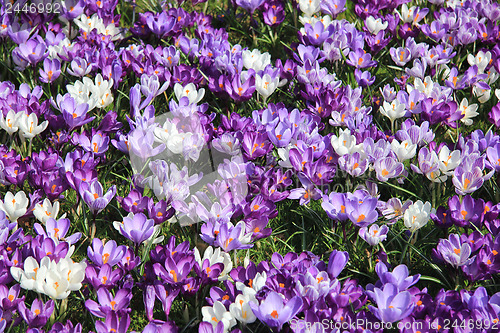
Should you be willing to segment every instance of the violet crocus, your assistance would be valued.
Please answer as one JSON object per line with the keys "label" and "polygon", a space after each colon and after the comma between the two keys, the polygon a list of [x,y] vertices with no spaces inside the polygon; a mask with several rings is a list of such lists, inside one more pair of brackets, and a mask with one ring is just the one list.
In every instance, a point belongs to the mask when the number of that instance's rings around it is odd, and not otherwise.
{"label": "violet crocus", "polygon": [[114,197],[116,193],[116,185],[111,186],[105,194],[101,184],[98,180],[94,180],[90,185],[85,182],[81,183],[79,191],[84,201],[88,206],[92,214],[96,215],[104,209]]}
{"label": "violet crocus", "polygon": [[125,253],[127,248],[123,245],[117,246],[117,243],[113,240],[109,240],[103,244],[103,241],[95,237],[92,241],[92,246],[89,246],[87,250],[87,257],[91,260],[97,265],[101,266],[105,264],[110,264],[108,265],[113,266],[121,261]]}
{"label": "violet crocus", "polygon": [[455,234],[450,234],[448,239],[440,239],[440,240],[437,246],[437,249],[444,260],[451,265],[457,268],[466,264],[470,261],[471,249],[469,243],[461,243],[459,235]]}
{"label": "violet crocus", "polygon": [[347,215],[351,222],[360,227],[365,227],[376,221],[378,218],[378,214],[376,208],[378,200],[375,198],[368,196],[362,199],[357,198],[352,194],[350,198],[348,195],[346,202],[346,209]]}
{"label": "violet crocus", "polygon": [[102,287],[97,290],[97,296],[98,302],[88,299],[85,303],[85,307],[95,316],[101,318],[105,318],[113,312],[115,312],[119,315],[123,315],[127,313],[127,308],[132,298],[132,294],[131,290],[127,289],[121,289],[116,292],[114,296],[110,291]]}
{"label": "violet crocus", "polygon": [[388,228],[386,225],[384,225],[380,227],[377,225],[371,225],[369,229],[366,227],[360,229],[359,232],[359,236],[369,244],[369,245],[374,246],[385,240],[387,238]]}
{"label": "violet crocus", "polygon": [[53,82],[60,76],[61,72],[61,65],[59,60],[57,59],[49,60],[51,59],[46,58],[43,63],[43,70],[41,69],[39,70],[40,76],[40,81],[44,82],[45,83],[51,83]]}
{"label": "violet crocus", "polygon": [[95,323],[96,333],[122,332],[127,332],[128,328],[130,324],[130,316],[127,314],[121,317],[116,314],[115,312],[111,312],[110,314],[106,316],[105,321],[96,321]]}
{"label": "violet crocus", "polygon": [[258,319],[270,327],[276,332],[280,331],[283,325],[290,320],[301,310],[303,303],[302,299],[298,296],[296,296],[288,300],[284,300],[280,294],[272,290],[265,299],[263,299],[259,305],[252,301],[249,303],[253,312]]}
{"label": "violet crocus", "polygon": [[146,215],[142,213],[134,214],[130,213],[125,217],[124,217],[122,222],[114,221],[113,225],[122,235],[130,240],[137,245],[141,244],[143,242],[152,236],[155,230],[154,225],[154,219],[147,219]]}
{"label": "violet crocus", "polygon": [[87,113],[89,109],[89,105],[86,103],[82,103],[78,104],[76,100],[69,94],[63,96],[57,95],[57,103],[62,114],[63,118],[67,125],[70,131],[76,128],[84,125],[90,122],[96,118],[94,117],[88,117]]}
{"label": "violet crocus", "polygon": [[31,328],[38,327],[42,327],[46,324],[52,313],[54,309],[54,301],[52,300],[47,301],[45,304],[37,298],[35,298],[29,310],[23,301],[18,304],[18,309],[20,314],[24,320],[29,326]]}
{"label": "violet crocus", "polygon": [[377,308],[370,305],[368,306],[371,312],[380,320],[385,323],[395,322],[407,317],[411,314],[415,306],[412,302],[412,297],[409,291],[399,291],[397,287],[389,283],[384,285],[383,289],[376,288],[372,291],[367,291],[367,293],[377,304]]}
{"label": "violet crocus", "polygon": [[[376,264],[375,270],[380,279],[380,283],[376,285],[392,284],[400,291],[405,290],[417,283],[420,277],[420,273],[409,277],[409,271],[406,265],[402,264],[394,268],[392,272],[389,272],[387,266],[382,261]],[[369,284],[366,289],[369,290],[373,290],[373,285]]]}
{"label": "violet crocus", "polygon": [[333,250],[329,258],[328,264],[327,271],[331,279],[335,279],[342,271],[346,265],[349,260],[349,256],[348,252]]}

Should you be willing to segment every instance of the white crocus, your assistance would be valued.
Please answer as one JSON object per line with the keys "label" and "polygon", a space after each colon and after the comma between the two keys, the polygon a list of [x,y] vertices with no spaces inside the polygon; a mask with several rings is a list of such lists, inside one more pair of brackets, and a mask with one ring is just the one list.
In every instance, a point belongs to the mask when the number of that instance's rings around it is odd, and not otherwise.
{"label": "white crocus", "polygon": [[487,52],[479,51],[475,57],[471,54],[468,54],[467,59],[468,62],[470,66],[472,66],[476,65],[478,68],[478,74],[483,73],[485,69],[488,65],[491,59],[491,54],[488,50]]}
{"label": "white crocus", "polygon": [[438,154],[439,165],[439,169],[446,175],[450,176],[453,174],[453,170],[460,164],[461,158],[461,152],[458,150],[451,151],[447,146],[443,146],[440,150]]}
{"label": "white crocus", "polygon": [[221,281],[225,280],[229,277],[228,274],[231,270],[233,266],[231,258],[229,254],[223,251],[218,247],[215,251],[211,245],[205,250],[202,258],[197,248],[194,249],[195,258],[199,265],[202,266],[204,261],[208,259],[210,264],[208,265],[211,266],[218,263],[222,263],[224,265],[224,269],[220,274],[218,279]]}
{"label": "white crocus", "polygon": [[266,73],[261,77],[260,75],[256,75],[255,78],[255,86],[258,93],[263,96],[264,99],[266,99],[276,90],[279,85],[280,81],[279,77],[277,76],[273,79],[270,75]]}
{"label": "white crocus", "polygon": [[385,116],[389,118],[391,122],[393,122],[397,119],[404,117],[406,113],[406,109],[405,104],[401,103],[396,99],[389,103],[385,101],[384,101],[383,105],[380,109],[380,112]]}
{"label": "white crocus", "polygon": [[349,129],[340,129],[339,136],[332,135],[331,139],[331,143],[336,153],[340,156],[351,153],[363,151],[362,144],[356,145],[356,136],[352,135]]}
{"label": "white crocus", "polygon": [[[435,85],[430,76],[426,76],[423,81],[419,78],[415,78],[414,84],[414,88],[425,94],[427,96],[429,96],[433,90]],[[411,93],[410,89],[408,89],[408,93]],[[410,86],[406,87],[409,88],[409,87]]]}
{"label": "white crocus", "polygon": [[179,135],[179,133],[176,126],[170,119],[166,119],[163,125],[163,127],[155,127],[154,132],[155,138],[157,142],[159,142],[164,143],[166,146],[171,136],[175,136]]}
{"label": "white crocus", "polygon": [[238,237],[239,242],[242,244],[249,244],[251,241],[251,237],[252,239],[253,232],[246,233],[246,225],[244,221],[239,221],[235,226],[235,228],[239,226],[240,226],[240,234]]}
{"label": "white crocus", "polygon": [[463,116],[464,117],[460,119],[462,123],[463,123],[468,126],[472,125],[473,123],[472,117],[473,118],[480,114],[477,112],[478,106],[477,104],[471,104],[470,106],[468,101],[465,97],[461,102],[459,108]]}
{"label": "white crocus", "polygon": [[413,16],[414,10],[417,8],[414,6],[408,8],[407,4],[403,4],[401,8],[401,13],[398,12],[399,15],[403,23],[409,23],[413,21]]}
{"label": "white crocus", "polygon": [[264,70],[266,66],[271,64],[271,56],[268,52],[262,53],[257,48],[251,51],[247,50],[242,51],[242,55],[243,65],[246,69],[253,69],[257,72]]}
{"label": "white crocus", "polygon": [[23,112],[17,112],[17,114],[14,110],[10,110],[7,114],[5,118],[4,117],[2,112],[0,112],[0,127],[4,129],[10,136],[14,133],[19,129],[18,125],[18,121]]}
{"label": "white crocus", "polygon": [[426,202],[425,204],[420,200],[419,200],[408,207],[404,214],[404,223],[407,228],[412,232],[414,232],[427,224],[430,218],[430,214],[436,212],[432,207],[430,202]]}
{"label": "white crocus", "polygon": [[[91,97],[96,101],[96,107],[103,108],[107,106],[113,102],[113,96],[111,90],[113,83],[113,79],[108,80],[104,80],[101,74],[97,74],[94,81],[94,85],[91,80],[89,80],[91,83],[89,85],[90,90],[92,93]],[[84,78],[84,83],[85,81],[89,78]]]}
{"label": "white crocus", "polygon": [[250,287],[246,286],[244,283],[240,282],[236,282],[236,288],[243,293],[243,295],[247,296],[251,298],[255,298],[256,293],[262,289],[266,284],[267,279],[267,275],[266,271],[261,273],[257,273],[251,282]]}
{"label": "white crocus", "polygon": [[3,201],[0,201],[0,210],[4,211],[11,222],[16,222],[18,218],[26,214],[29,201],[24,191],[21,191],[14,194],[8,191],[5,195]]}
{"label": "white crocus", "polygon": [[472,89],[473,95],[477,97],[479,102],[481,103],[485,103],[490,100],[491,94],[491,89],[483,89],[476,86],[472,86],[474,87]]}
{"label": "white crocus", "polygon": [[16,281],[20,283],[21,288],[28,290],[33,290],[40,293],[44,293],[43,288],[47,272],[49,271],[50,261],[49,257],[43,257],[39,265],[36,259],[30,256],[24,260],[24,269],[14,266],[11,267],[10,271],[12,276]]}
{"label": "white crocus", "polygon": [[379,31],[384,30],[388,27],[388,22],[382,22],[382,19],[380,18],[375,19],[373,16],[368,16],[365,21],[365,25],[369,32],[373,34],[373,35],[377,35]]}
{"label": "white crocus", "polygon": [[23,138],[27,139],[31,139],[42,132],[47,128],[48,124],[47,120],[43,121],[39,126],[38,123],[38,119],[35,113],[31,113],[29,116],[23,112],[18,120],[20,134]]}
{"label": "white crocus", "polygon": [[312,16],[319,11],[320,11],[320,8],[321,0],[299,0],[299,6],[301,11],[307,16]]}
{"label": "white crocus", "polygon": [[411,140],[405,140],[400,143],[395,138],[391,143],[391,148],[392,150],[396,155],[399,161],[402,162],[409,159],[413,158],[415,156],[416,152],[417,145],[412,143]]}
{"label": "white crocus", "polygon": [[230,312],[226,310],[225,306],[219,301],[215,301],[213,306],[206,306],[202,307],[202,311],[203,321],[210,322],[213,326],[214,330],[218,323],[222,321],[224,327],[222,332],[226,332],[236,325],[236,320]]}
{"label": "white crocus", "polygon": [[189,103],[191,104],[195,104],[199,103],[204,96],[205,92],[204,88],[197,90],[195,85],[192,83],[190,83],[183,87],[181,84],[177,83],[174,86],[174,92],[176,96],[177,100],[179,100],[183,97],[187,97],[189,99]]}
{"label": "white crocus", "polygon": [[[34,215],[44,226],[48,219],[52,218],[56,219],[58,214],[60,205],[58,201],[55,201],[53,205],[50,200],[46,198],[43,202],[42,204],[38,203],[36,204],[34,209],[33,212]],[[66,213],[61,216],[61,218],[65,218],[66,214]]]}
{"label": "white crocus", "polygon": [[249,304],[250,301],[254,301],[255,299],[245,295],[241,294],[236,297],[236,298],[234,303],[230,305],[229,309],[231,314],[239,321],[246,324],[255,322],[256,317],[251,308]]}

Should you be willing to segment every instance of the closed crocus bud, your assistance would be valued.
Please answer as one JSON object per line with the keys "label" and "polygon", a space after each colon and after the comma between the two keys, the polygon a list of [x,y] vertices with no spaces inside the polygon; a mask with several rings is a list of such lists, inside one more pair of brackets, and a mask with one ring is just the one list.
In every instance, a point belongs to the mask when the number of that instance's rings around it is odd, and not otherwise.
{"label": "closed crocus bud", "polygon": [[344,252],[335,250],[334,249],[329,258],[328,266],[327,271],[331,278],[333,279],[337,277],[339,275],[346,265],[349,259],[349,255],[348,252]]}
{"label": "closed crocus bud", "polygon": [[408,207],[404,214],[404,223],[407,228],[412,232],[414,232],[422,227],[426,225],[430,218],[430,213],[435,213],[435,209],[433,209],[430,202],[426,202],[425,204],[420,200],[419,200]]}

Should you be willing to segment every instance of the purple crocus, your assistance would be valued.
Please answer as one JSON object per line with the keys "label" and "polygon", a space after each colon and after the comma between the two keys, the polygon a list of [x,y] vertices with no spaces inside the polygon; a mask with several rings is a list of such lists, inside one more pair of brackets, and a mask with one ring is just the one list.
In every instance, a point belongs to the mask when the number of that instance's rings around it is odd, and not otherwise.
{"label": "purple crocus", "polygon": [[348,252],[344,252],[335,250],[333,250],[329,258],[328,264],[327,271],[331,279],[335,279],[342,271],[346,265],[349,259],[349,255]]}
{"label": "purple crocus", "polygon": [[468,243],[463,243],[460,241],[460,237],[456,234],[450,234],[448,239],[440,239],[440,240],[437,246],[437,249],[442,258],[448,263],[455,267],[463,266],[463,265],[467,264],[470,260],[471,249]]}
{"label": "purple crocus", "polygon": [[376,210],[378,199],[368,196],[364,198],[360,199],[353,195],[348,195],[346,202],[346,209],[347,215],[351,222],[360,227],[365,227],[376,221],[378,217],[378,214]]}
{"label": "purple crocus", "polygon": [[109,315],[114,312],[120,315],[123,315],[127,313],[127,308],[132,298],[132,292],[128,289],[121,289],[116,292],[114,296],[110,291],[102,287],[97,290],[97,294],[98,302],[89,299],[85,303],[85,307],[95,316],[101,318],[105,318]]}
{"label": "purple crocus", "polygon": [[91,260],[97,265],[101,266],[105,264],[110,264],[108,265],[113,266],[122,260],[127,248],[123,245],[117,246],[117,243],[113,240],[109,240],[104,243],[99,238],[94,238],[92,241],[92,246],[89,246],[87,250],[87,257]]}
{"label": "purple crocus", "polygon": [[367,293],[377,304],[377,308],[370,305],[368,306],[371,312],[380,320],[385,323],[395,322],[407,317],[411,314],[415,306],[412,302],[412,297],[409,291],[399,291],[397,287],[389,283],[384,285],[383,289],[375,288],[374,291],[367,291]]}
{"label": "purple crocus", "polygon": [[276,332],[280,331],[283,325],[284,324],[289,321],[301,310],[303,303],[302,299],[298,296],[293,297],[286,302],[281,295],[274,291],[271,291],[264,300],[263,299],[259,305],[252,301],[249,304],[256,317],[262,322],[269,326]]}
{"label": "purple crocus", "polygon": [[94,180],[89,186],[86,182],[81,183],[79,191],[84,201],[88,206],[91,212],[95,215],[104,209],[114,197],[116,193],[116,185],[112,185],[105,194],[103,188],[98,180]]}
{"label": "purple crocus", "polygon": [[113,224],[114,226],[122,235],[138,245],[140,244],[152,236],[154,232],[154,219],[147,219],[146,215],[142,213],[134,214],[130,213],[125,217],[124,217],[122,222],[115,221]]}
{"label": "purple crocus", "polygon": [[95,117],[87,117],[87,113],[90,106],[86,103],[77,103],[73,97],[69,94],[63,96],[57,95],[57,103],[60,110],[62,114],[63,118],[67,125],[70,132],[77,127],[82,126],[95,119]]}
{"label": "purple crocus", "polygon": [[130,316],[127,314],[119,318],[118,314],[111,312],[108,316],[107,314],[105,321],[96,321],[95,323],[96,333],[122,332],[127,332],[128,328],[130,324]]}
{"label": "purple crocus", "polygon": [[32,304],[30,309],[28,309],[23,301],[18,304],[18,310],[23,319],[27,323],[30,328],[38,327],[42,327],[46,324],[52,313],[54,309],[54,301],[52,300],[47,301],[45,304],[37,298],[35,298]]}
{"label": "purple crocus", "polygon": [[[394,268],[392,272],[389,272],[387,266],[382,262],[378,262],[375,269],[380,279],[380,285],[391,284],[395,286],[399,290],[405,290],[417,283],[420,277],[420,273],[413,276],[409,276],[409,271],[406,265],[399,265]],[[373,290],[373,285],[369,284],[367,287],[367,290]]]}
{"label": "purple crocus", "polygon": [[369,244],[369,245],[374,246],[385,240],[387,238],[388,228],[386,225],[384,225],[380,227],[377,225],[372,225],[369,229],[366,227],[361,228],[359,231],[359,236]]}
{"label": "purple crocus", "polygon": [[51,59],[46,58],[43,63],[44,68],[39,70],[40,76],[40,81],[44,82],[45,83],[51,83],[53,82],[60,76],[61,72],[61,65],[59,60],[57,59],[49,60]]}

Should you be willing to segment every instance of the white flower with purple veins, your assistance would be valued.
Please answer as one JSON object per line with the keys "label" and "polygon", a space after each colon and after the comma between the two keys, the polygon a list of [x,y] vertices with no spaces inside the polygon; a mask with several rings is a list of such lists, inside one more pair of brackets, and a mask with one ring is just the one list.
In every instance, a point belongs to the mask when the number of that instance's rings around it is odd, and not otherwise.
{"label": "white flower with purple veins", "polygon": [[391,198],[385,203],[385,207],[381,210],[382,214],[388,221],[388,223],[392,224],[403,217],[403,215],[408,207],[412,204],[412,200],[408,200],[403,204],[400,199],[396,198]]}
{"label": "white flower with purple veins", "polygon": [[251,51],[247,50],[243,50],[242,53],[243,66],[248,69],[253,69],[257,72],[264,70],[266,66],[271,64],[271,56],[268,52],[262,53],[257,49]]}
{"label": "white flower with purple veins", "polygon": [[425,205],[420,199],[418,201],[411,205],[407,208],[404,214],[404,223],[407,228],[412,232],[414,232],[427,224],[430,218],[431,214],[435,213],[435,209],[433,209],[430,202],[426,202]]}
{"label": "white flower with purple veins", "polygon": [[177,100],[179,100],[179,102],[182,97],[187,97],[189,100],[189,104],[198,104],[204,96],[205,92],[204,88],[197,90],[195,85],[192,83],[190,83],[183,87],[181,84],[177,83],[174,86],[174,92],[176,96]]}
{"label": "white flower with purple veins", "polygon": [[473,122],[472,118],[473,118],[480,114],[477,112],[478,106],[477,104],[471,104],[470,106],[468,101],[465,97],[461,102],[459,108],[463,116],[464,117],[460,119],[462,123],[463,123],[468,126],[469,126],[473,124]]}
{"label": "white flower with purple veins", "polygon": [[373,16],[368,16],[365,21],[365,25],[369,32],[373,34],[373,35],[377,35],[379,31],[384,30],[388,27],[388,22],[382,22],[382,19],[380,18],[375,19]]}
{"label": "white flower with purple veins", "polygon": [[0,210],[4,211],[7,216],[11,222],[16,222],[18,218],[23,216],[26,214],[29,201],[24,191],[17,192],[14,196],[10,191],[5,194],[3,201],[0,201]]}
{"label": "white flower with purple veins", "polygon": [[370,245],[373,246],[378,245],[378,244],[386,239],[389,228],[385,225],[384,225],[380,227],[379,226],[374,224],[369,227],[364,227],[359,230],[359,236],[364,240]]}
{"label": "white flower with purple veins", "polygon": [[470,260],[471,249],[469,243],[461,243],[460,238],[457,234],[450,234],[448,239],[440,239],[440,240],[437,246],[437,250],[444,260],[451,265],[455,267],[459,267],[465,265]]}
{"label": "white flower with purple veins", "polygon": [[229,133],[225,133],[221,136],[213,139],[211,143],[213,148],[222,153],[225,153],[231,155],[237,155],[241,153],[241,145],[239,140],[233,134]]}
{"label": "white flower with purple veins", "polygon": [[14,110],[10,110],[7,114],[5,118],[4,119],[3,112],[0,112],[0,127],[4,129],[9,135],[11,135],[16,132],[19,128],[18,123],[19,118],[25,113],[21,112],[17,112],[17,114]]}
{"label": "white flower with purple veins", "polygon": [[48,121],[46,120],[39,125],[38,124],[38,119],[35,113],[31,113],[29,116],[22,112],[18,120],[19,131],[21,136],[26,139],[31,139],[42,132],[46,129],[48,125]]}

